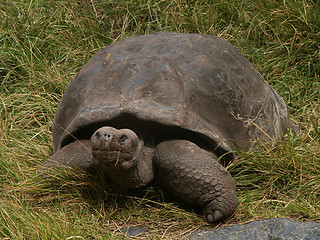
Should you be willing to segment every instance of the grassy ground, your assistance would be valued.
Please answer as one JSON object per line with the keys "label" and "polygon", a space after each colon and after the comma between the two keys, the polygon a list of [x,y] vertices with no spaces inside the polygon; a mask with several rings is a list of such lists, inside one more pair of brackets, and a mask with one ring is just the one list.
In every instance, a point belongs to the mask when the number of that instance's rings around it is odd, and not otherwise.
{"label": "grassy ground", "polygon": [[198,215],[180,205],[163,200],[162,192],[154,188],[133,194],[95,177],[78,176],[62,177],[53,182],[40,182],[35,180],[37,168],[51,153],[51,128],[55,110],[66,87],[83,65],[98,50],[116,41],[131,36],[166,30],[172,31],[211,34],[226,38],[246,56],[287,102],[291,117],[300,125],[301,131],[298,135],[289,131],[275,147],[264,147],[266,151],[243,153],[229,168],[237,183],[240,205],[234,217],[225,224],[244,223],[252,220],[283,217],[299,220],[320,222],[320,44],[320,9],[318,0],[262,1],[222,1],[144,0],[138,1],[120,0],[116,1],[84,0],[59,1],[45,0],[2,0],[0,4],[0,195],[0,239],[121,239],[122,235],[118,231],[122,226],[147,225],[152,238],[181,238],[200,228],[213,228],[205,223]]}

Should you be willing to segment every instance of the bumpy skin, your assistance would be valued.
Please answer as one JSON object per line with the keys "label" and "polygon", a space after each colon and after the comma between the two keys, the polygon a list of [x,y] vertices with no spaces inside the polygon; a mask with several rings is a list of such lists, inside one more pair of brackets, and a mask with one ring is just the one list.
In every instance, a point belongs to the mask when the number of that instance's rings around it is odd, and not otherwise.
{"label": "bumpy skin", "polygon": [[156,148],[154,160],[158,170],[159,182],[166,188],[191,205],[204,209],[204,216],[207,221],[211,223],[217,223],[233,215],[237,207],[238,203],[236,193],[236,185],[229,172],[219,164],[215,155],[198,147],[196,144],[185,140],[172,140],[160,143]]}

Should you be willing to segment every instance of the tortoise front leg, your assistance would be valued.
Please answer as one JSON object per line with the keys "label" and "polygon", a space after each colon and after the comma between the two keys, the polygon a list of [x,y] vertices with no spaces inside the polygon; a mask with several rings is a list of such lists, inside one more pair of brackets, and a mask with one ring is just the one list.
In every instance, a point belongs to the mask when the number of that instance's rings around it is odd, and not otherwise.
{"label": "tortoise front leg", "polygon": [[159,181],[163,186],[189,204],[203,208],[205,219],[210,223],[217,223],[233,215],[237,207],[238,203],[236,193],[236,185],[229,172],[220,164],[219,164],[215,155],[202,149],[192,142],[184,140],[169,140],[161,143],[156,147],[154,159],[158,172]]}
{"label": "tortoise front leg", "polygon": [[41,166],[41,170],[44,171],[49,172],[56,169],[87,172],[91,172],[95,170],[96,166],[91,153],[91,145],[90,140],[79,140],[69,144],[65,146],[61,149],[56,152],[44,162]]}

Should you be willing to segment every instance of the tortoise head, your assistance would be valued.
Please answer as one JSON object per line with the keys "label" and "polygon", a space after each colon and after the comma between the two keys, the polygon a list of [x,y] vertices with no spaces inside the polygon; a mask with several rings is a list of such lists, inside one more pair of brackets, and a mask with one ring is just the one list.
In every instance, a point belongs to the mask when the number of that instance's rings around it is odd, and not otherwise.
{"label": "tortoise head", "polygon": [[140,140],[136,134],[136,133],[129,129],[116,129],[112,127],[101,127],[93,134],[91,138],[92,152],[94,158],[98,161],[99,165],[103,168],[124,168],[126,169],[131,167],[135,164],[135,160],[143,146],[143,141]]}

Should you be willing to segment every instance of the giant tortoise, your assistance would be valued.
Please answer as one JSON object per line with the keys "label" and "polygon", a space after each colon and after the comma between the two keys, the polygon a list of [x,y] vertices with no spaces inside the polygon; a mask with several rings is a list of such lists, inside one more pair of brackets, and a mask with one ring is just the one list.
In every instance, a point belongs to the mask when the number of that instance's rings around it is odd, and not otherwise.
{"label": "giant tortoise", "polygon": [[167,32],[160,32],[152,34],[134,37],[119,41],[99,51],[81,70],[65,91],[55,115],[53,129],[53,154],[43,166],[62,166],[82,171],[90,171],[96,168],[102,169],[115,183],[131,189],[144,187],[156,181],[187,203],[202,209],[205,219],[211,223],[217,223],[233,215],[238,205],[235,182],[223,164],[231,160],[237,151],[247,150],[260,141],[275,141],[281,138],[288,124],[287,109],[283,100],[263,78],[256,69],[238,50],[225,40],[216,36]]}

